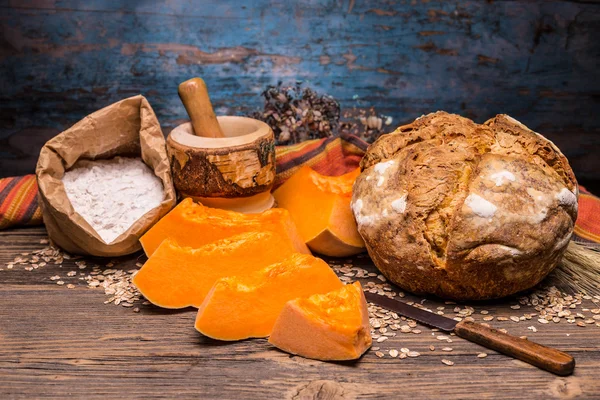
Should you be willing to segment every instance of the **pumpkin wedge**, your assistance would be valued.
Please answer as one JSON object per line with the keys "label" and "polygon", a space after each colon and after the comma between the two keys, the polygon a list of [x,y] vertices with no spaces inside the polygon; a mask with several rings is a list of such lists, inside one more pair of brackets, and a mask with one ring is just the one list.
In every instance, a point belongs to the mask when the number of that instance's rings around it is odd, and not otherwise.
{"label": "pumpkin wedge", "polygon": [[309,358],[321,360],[351,360],[359,358],[371,345],[372,341],[371,337],[367,305],[360,283],[356,282],[325,294],[316,294],[306,298],[300,298],[287,302],[275,323],[269,341],[273,345],[287,352]]}
{"label": "pumpkin wedge", "polygon": [[171,238],[164,240],[132,280],[141,293],[152,303],[163,308],[182,308],[190,306],[199,307],[215,282],[222,277],[247,274],[261,269],[268,265],[282,260],[294,253],[295,249],[289,240],[274,232],[245,232],[195,249],[193,248],[180,246]]}
{"label": "pumpkin wedge", "polygon": [[366,249],[364,243],[358,232],[356,222],[350,206],[353,184],[360,172],[359,168],[342,176],[324,176],[307,166],[303,166],[273,193],[279,207],[287,209],[290,213],[296,225],[301,236],[312,251],[329,256],[343,257],[361,253]]}
{"label": "pumpkin wedge", "polygon": [[259,214],[245,214],[232,211],[210,208],[194,202],[190,198],[186,198],[141,237],[140,241],[145,252],[149,258],[165,238],[173,238],[179,245],[197,248],[220,239],[226,238],[239,233],[254,231],[272,231],[278,233],[289,240],[297,252],[311,254],[297,231],[288,211],[281,209],[271,209]]}
{"label": "pumpkin wedge", "polygon": [[206,336],[216,339],[229,341],[257,337],[265,337],[270,334],[274,323],[287,301],[299,297],[328,292],[342,286],[341,282],[325,261],[309,255],[296,253],[282,261],[249,275],[223,278],[217,281],[199,308],[195,324],[196,329]]}

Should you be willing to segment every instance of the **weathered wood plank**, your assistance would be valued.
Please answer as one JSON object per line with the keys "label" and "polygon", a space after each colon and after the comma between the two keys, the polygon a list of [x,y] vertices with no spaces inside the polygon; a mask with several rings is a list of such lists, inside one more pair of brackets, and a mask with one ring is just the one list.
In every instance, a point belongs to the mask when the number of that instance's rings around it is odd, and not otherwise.
{"label": "weathered wood plank", "polygon": [[[453,398],[470,397],[476,394],[478,398],[491,397],[500,393],[506,398],[562,397],[552,393],[551,386],[564,386],[567,394],[581,389],[589,399],[600,393],[600,384],[597,380],[598,349],[589,344],[593,337],[569,338],[567,343],[555,339],[565,337],[564,333],[547,334],[542,342],[569,349],[578,361],[576,376],[559,378],[492,352],[485,360],[474,357],[481,349],[478,345],[458,340],[451,344],[455,350],[442,355],[440,351],[430,352],[426,346],[435,340],[415,335],[392,338],[400,346],[420,351],[423,356],[413,359],[377,359],[371,351],[357,363],[347,364],[323,363],[290,356],[274,349],[264,340],[252,340],[229,344],[217,343],[202,337],[193,328],[194,312],[164,313],[145,306],[138,315],[119,307],[101,305],[103,294],[83,288],[68,292],[58,287],[30,286],[26,288],[3,285],[0,290],[1,318],[7,322],[0,330],[2,345],[0,349],[0,393],[4,396],[71,396],[93,398],[105,396],[150,397],[198,396],[206,398],[288,398],[301,387],[319,379],[331,380],[348,387],[353,394],[366,396],[397,395],[420,395],[424,398],[447,396]],[[443,356],[457,363],[452,367],[445,367],[439,362]]]}
{"label": "weathered wood plank", "polygon": [[[89,289],[82,280],[75,289],[67,289],[47,279],[54,274],[65,276],[66,272],[76,268],[72,261],[66,261],[62,267],[51,265],[29,272],[18,266],[0,273],[0,398],[37,398],[70,396],[76,398],[233,398],[299,398],[312,392],[311,398],[327,398],[326,394],[336,393],[344,398],[404,398],[408,397],[429,398],[597,398],[600,394],[598,329],[594,327],[581,328],[563,323],[543,325],[535,335],[527,329],[528,323],[492,322],[494,326],[507,329],[514,335],[527,335],[534,340],[569,352],[576,357],[577,365],[574,376],[560,378],[455,337],[452,344],[436,341],[434,332],[423,326],[421,334],[400,334],[377,346],[387,349],[405,347],[421,352],[421,357],[403,359],[377,358],[372,350],[355,363],[325,363],[288,355],[275,349],[263,339],[224,343],[205,338],[193,329],[194,310],[162,310],[150,305],[141,305],[139,314],[127,308],[102,304],[106,298],[100,289]],[[43,227],[0,231],[0,267],[20,253],[41,248],[40,240],[46,236]],[[486,308],[493,315],[515,315],[520,312],[508,308],[515,301],[509,300],[473,304],[478,309]],[[117,268],[126,268],[135,263],[137,256],[118,261]],[[364,268],[373,268],[367,258],[359,258],[353,263]],[[455,361],[455,366],[447,367],[439,362],[443,357]],[[444,303],[428,298],[425,304],[434,307]],[[481,360],[475,356],[485,350],[490,356]],[[452,346],[453,352],[440,351],[442,346]],[[428,350],[431,343],[437,347],[435,351]],[[408,300],[423,300],[409,295]]]}
{"label": "weathered wood plank", "polygon": [[340,98],[344,108],[374,106],[382,113],[395,117],[394,125],[439,109],[457,112],[481,121],[504,111],[553,139],[567,153],[580,178],[598,179],[599,123],[600,42],[595,39],[599,31],[600,4],[594,2],[548,1],[445,2],[441,1],[356,2],[322,0],[296,3],[256,0],[239,5],[236,1],[189,2],[181,1],[126,2],[66,0],[12,1],[0,4],[0,73],[4,79],[0,96],[0,174],[7,175],[32,171],[42,142],[95,110],[127,96],[142,93],[149,98],[166,132],[187,117],[176,94],[177,84],[193,75],[206,77],[218,114],[243,113],[261,107],[260,91],[268,84],[305,80],[311,86]]}

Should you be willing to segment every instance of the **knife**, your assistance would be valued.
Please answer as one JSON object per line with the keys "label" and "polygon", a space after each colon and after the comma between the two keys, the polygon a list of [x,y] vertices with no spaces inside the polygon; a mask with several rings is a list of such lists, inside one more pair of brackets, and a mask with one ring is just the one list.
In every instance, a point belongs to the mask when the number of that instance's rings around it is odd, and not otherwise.
{"label": "knife", "polygon": [[567,353],[526,340],[503,333],[494,328],[490,328],[478,323],[467,321],[458,321],[412,306],[400,301],[381,295],[365,292],[366,300],[396,313],[424,324],[448,332],[454,332],[457,336],[525,362],[558,375],[565,376],[572,374],[575,366],[575,359]]}

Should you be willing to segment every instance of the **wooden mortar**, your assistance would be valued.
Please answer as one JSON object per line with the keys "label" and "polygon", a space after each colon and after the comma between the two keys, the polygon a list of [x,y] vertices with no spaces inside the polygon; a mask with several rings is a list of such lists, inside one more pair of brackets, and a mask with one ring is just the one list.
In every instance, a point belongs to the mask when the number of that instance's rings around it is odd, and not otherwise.
{"label": "wooden mortar", "polygon": [[175,188],[184,197],[190,197],[209,207],[221,208],[250,213],[263,211],[273,206],[274,200],[270,192],[275,176],[275,141],[273,132],[269,126],[263,122],[250,118],[234,116],[221,116],[216,118],[225,137],[221,138],[195,136],[191,121],[180,125],[167,136],[167,146]]}
{"label": "wooden mortar", "polygon": [[192,121],[178,126],[167,137],[167,146],[175,188],[184,197],[190,197],[207,206],[249,213],[260,212],[272,207],[274,203],[274,199],[270,192],[275,176],[275,142],[273,132],[269,126],[263,122],[250,118],[231,116],[216,117],[212,107],[205,82],[200,78],[196,77],[179,84],[178,93]]}

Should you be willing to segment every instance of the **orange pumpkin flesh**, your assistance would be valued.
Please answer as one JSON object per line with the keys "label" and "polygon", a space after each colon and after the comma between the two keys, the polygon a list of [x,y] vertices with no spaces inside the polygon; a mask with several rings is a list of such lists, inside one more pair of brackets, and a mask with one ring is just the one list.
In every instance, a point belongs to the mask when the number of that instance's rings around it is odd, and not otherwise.
{"label": "orange pumpkin flesh", "polygon": [[366,249],[364,243],[358,232],[355,220],[351,210],[350,204],[352,193],[352,186],[356,178],[360,173],[359,168],[342,176],[324,176],[307,166],[303,166],[273,193],[279,207],[287,209],[290,213],[296,225],[301,236],[311,250],[324,255],[340,257],[348,256],[360,253]]}
{"label": "orange pumpkin flesh", "polygon": [[342,283],[324,261],[309,255],[296,253],[282,261],[249,275],[233,276],[221,279],[216,282],[198,310],[195,326],[198,331],[211,338],[230,341],[256,337],[265,337],[270,334],[274,323],[287,301],[299,297],[308,296],[318,293],[325,293],[341,287]]}
{"label": "orange pumpkin flesh", "polygon": [[247,274],[261,269],[268,265],[282,260],[296,251],[289,240],[274,232],[246,232],[201,247],[197,249],[179,246],[173,239],[165,239],[132,280],[141,293],[152,303],[163,308],[182,308],[190,306],[199,307],[215,282],[225,276]]}
{"label": "orange pumpkin flesh", "polygon": [[272,231],[280,234],[291,242],[297,252],[311,254],[299,234],[288,212],[282,209],[271,209],[259,214],[244,214],[232,211],[211,208],[195,203],[187,197],[141,237],[140,241],[145,252],[149,257],[153,254],[163,240],[167,238],[173,238],[179,245],[197,248],[220,239],[226,238],[239,233],[254,231]]}
{"label": "orange pumpkin flesh", "polygon": [[324,360],[350,360],[359,358],[371,345],[371,339],[367,304],[359,282],[355,283],[325,294],[316,294],[307,298],[301,298],[290,301],[285,305],[274,326],[270,337],[269,342],[280,349],[290,353],[313,359]]}

